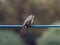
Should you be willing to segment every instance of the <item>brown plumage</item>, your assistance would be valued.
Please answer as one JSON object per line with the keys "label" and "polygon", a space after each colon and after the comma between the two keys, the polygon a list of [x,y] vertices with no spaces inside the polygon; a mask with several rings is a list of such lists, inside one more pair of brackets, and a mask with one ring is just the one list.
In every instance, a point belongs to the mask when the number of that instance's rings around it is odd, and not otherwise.
{"label": "brown plumage", "polygon": [[23,36],[27,31],[29,27],[30,29],[30,25],[33,23],[34,17],[34,15],[30,15],[29,17],[28,15],[28,19],[27,17],[23,24],[23,27],[20,32],[20,36],[21,34]]}

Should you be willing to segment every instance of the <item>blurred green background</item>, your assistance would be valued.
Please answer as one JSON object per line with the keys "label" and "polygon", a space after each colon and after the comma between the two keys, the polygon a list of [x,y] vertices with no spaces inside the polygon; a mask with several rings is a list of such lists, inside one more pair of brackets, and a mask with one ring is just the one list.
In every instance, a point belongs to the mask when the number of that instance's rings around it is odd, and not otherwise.
{"label": "blurred green background", "polygon": [[[60,22],[60,0],[0,0],[0,24],[23,24],[24,20],[30,15],[35,15],[35,19],[33,24],[58,24],[59,26]],[[40,28],[36,29],[29,29],[28,33],[27,31],[28,37],[33,37],[32,38],[32,39],[36,38],[40,36],[41,38],[42,35],[42,33],[43,35],[45,31],[50,30],[55,30],[55,28],[53,29],[49,28],[49,29],[44,28],[42,29],[43,28]],[[13,29],[15,28],[11,29],[7,28],[8,29],[0,29],[3,30],[12,30],[18,34],[20,33],[18,32],[22,29]],[[47,34],[48,34],[48,33],[47,32]],[[29,39],[30,39],[31,38],[29,38]]]}
{"label": "blurred green background", "polygon": [[[59,22],[60,20],[60,0],[0,0],[0,24],[23,24],[24,21],[29,15],[33,14],[31,15],[35,15],[35,19],[33,24],[50,24],[58,20]],[[31,34],[33,32],[33,33],[34,33],[38,34],[43,31],[44,29],[37,29],[38,30],[37,31],[33,31],[34,30],[37,30],[35,29],[33,29],[32,28],[32,32],[30,30]],[[42,30],[42,31],[41,31],[41,30]]]}
{"label": "blurred green background", "polygon": [[[42,36],[37,38],[36,40],[37,44],[38,45],[60,45],[60,28],[49,28],[47,29],[46,30],[46,31],[42,33]],[[57,21],[52,24],[53,25],[60,25],[60,22],[58,21]]]}
{"label": "blurred green background", "polygon": [[14,33],[16,32],[6,30],[4,31],[0,30],[0,45],[25,45],[23,41],[18,35],[19,34]]}

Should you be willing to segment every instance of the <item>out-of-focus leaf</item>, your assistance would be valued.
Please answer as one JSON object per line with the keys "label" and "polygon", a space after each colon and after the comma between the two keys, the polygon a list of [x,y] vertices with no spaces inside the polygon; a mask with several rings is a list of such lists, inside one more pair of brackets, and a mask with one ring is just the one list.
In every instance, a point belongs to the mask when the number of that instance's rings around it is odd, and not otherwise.
{"label": "out-of-focus leaf", "polygon": [[[37,40],[37,44],[40,45],[60,45],[60,28],[48,28],[47,31],[45,31],[42,35],[42,37]],[[55,25],[55,24],[58,25],[60,24],[60,21],[57,21],[52,24]]]}
{"label": "out-of-focus leaf", "polygon": [[7,7],[7,12],[10,14],[14,12],[14,9],[10,6]]}
{"label": "out-of-focus leaf", "polygon": [[0,45],[24,45],[24,44],[21,38],[15,33],[11,31],[0,31]]}

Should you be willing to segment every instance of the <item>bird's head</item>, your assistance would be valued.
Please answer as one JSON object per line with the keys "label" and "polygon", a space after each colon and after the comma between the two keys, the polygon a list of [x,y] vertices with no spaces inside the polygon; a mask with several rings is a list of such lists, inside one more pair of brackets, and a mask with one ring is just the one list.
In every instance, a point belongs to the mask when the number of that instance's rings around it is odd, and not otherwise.
{"label": "bird's head", "polygon": [[34,15],[31,15],[28,17],[33,19],[34,17]]}
{"label": "bird's head", "polygon": [[30,23],[30,21],[32,25],[34,19],[34,15],[31,15],[27,17],[23,24],[24,25],[26,25],[26,23]]}

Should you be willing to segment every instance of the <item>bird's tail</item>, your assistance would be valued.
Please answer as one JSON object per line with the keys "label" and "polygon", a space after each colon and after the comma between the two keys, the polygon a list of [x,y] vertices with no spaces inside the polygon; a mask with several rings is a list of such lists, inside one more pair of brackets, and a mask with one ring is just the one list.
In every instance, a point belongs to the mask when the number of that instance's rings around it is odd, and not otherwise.
{"label": "bird's tail", "polygon": [[21,29],[20,34],[21,36],[25,36],[24,35],[27,31],[28,27],[27,29],[27,26],[25,26]]}

